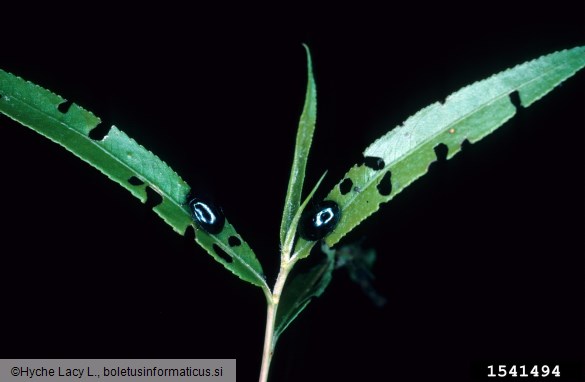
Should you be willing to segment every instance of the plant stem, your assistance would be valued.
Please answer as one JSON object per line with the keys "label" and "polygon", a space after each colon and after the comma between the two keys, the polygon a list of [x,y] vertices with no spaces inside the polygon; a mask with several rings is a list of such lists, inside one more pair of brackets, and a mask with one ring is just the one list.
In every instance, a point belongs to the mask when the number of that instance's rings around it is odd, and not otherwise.
{"label": "plant stem", "polygon": [[277,305],[269,302],[267,309],[266,326],[264,344],[262,360],[262,364],[261,368],[259,382],[267,382],[269,370],[273,354],[274,346],[275,346],[273,333],[274,331],[274,327],[276,312]]}
{"label": "plant stem", "polygon": [[296,261],[287,261],[283,255],[281,261],[281,267],[271,296],[267,297],[267,311],[265,335],[261,368],[259,382],[267,382],[270,366],[276,343],[276,339],[274,334],[276,315],[281,294],[287,278],[290,271]]}

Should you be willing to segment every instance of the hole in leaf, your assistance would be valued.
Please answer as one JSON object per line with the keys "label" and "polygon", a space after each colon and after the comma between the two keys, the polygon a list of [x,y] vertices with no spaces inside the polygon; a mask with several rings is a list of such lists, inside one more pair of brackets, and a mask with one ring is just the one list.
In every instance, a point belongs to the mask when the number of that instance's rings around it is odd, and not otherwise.
{"label": "hole in leaf", "polygon": [[102,122],[97,126],[90,131],[89,134],[89,138],[93,140],[97,140],[97,141],[101,140],[106,136],[110,129],[108,124]]}
{"label": "hole in leaf", "polygon": [[212,246],[215,253],[223,260],[228,263],[232,263],[233,261],[233,259],[220,247],[216,244],[212,244],[214,245]]}
{"label": "hole in leaf", "polygon": [[392,190],[391,177],[391,171],[387,171],[377,186],[378,192],[383,196],[389,196]]}
{"label": "hole in leaf", "polygon": [[461,144],[461,150],[466,150],[471,146],[471,142],[467,139],[464,139]]}
{"label": "hole in leaf", "polygon": [[128,181],[131,185],[138,186],[142,185],[145,183],[135,176],[133,176],[129,178]]}
{"label": "hole in leaf", "polygon": [[234,236],[230,236],[228,239],[228,244],[232,247],[236,246],[240,246],[241,245],[241,241],[238,237]]}
{"label": "hole in leaf", "polygon": [[364,164],[368,167],[372,169],[377,171],[383,169],[385,166],[384,160],[382,158],[376,157],[364,157]]}
{"label": "hole in leaf", "polygon": [[58,105],[57,108],[61,113],[66,114],[69,110],[73,102],[68,100],[65,100],[65,101]]}
{"label": "hole in leaf", "polygon": [[509,95],[511,103],[518,109],[522,108],[520,96],[518,90],[514,91]]}
{"label": "hole in leaf", "polygon": [[436,155],[437,159],[437,161],[442,162],[446,161],[446,159],[448,152],[448,146],[443,143],[441,143],[434,147],[434,151]]}
{"label": "hole in leaf", "polygon": [[190,244],[191,246],[194,239],[195,241],[195,230],[193,226],[191,225],[189,225],[186,229],[184,237],[185,237],[185,241]]}
{"label": "hole in leaf", "polygon": [[147,199],[145,203],[145,204],[147,208],[153,208],[161,203],[162,203],[163,200],[161,196],[151,188],[150,187],[146,187]]}
{"label": "hole in leaf", "polygon": [[351,188],[352,188],[353,184],[352,180],[350,178],[346,178],[341,182],[339,186],[341,194],[344,195],[345,195],[350,192]]}

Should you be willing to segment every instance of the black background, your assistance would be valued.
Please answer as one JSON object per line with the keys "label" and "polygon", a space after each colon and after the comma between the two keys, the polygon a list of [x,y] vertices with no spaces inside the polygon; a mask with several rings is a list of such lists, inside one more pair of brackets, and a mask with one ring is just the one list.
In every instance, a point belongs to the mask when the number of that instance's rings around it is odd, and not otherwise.
{"label": "black background", "polygon": [[[369,143],[425,106],[473,82],[543,54],[584,44],[585,8],[580,2],[539,5],[531,2],[518,11],[496,2],[470,6],[413,2],[388,8],[360,6],[231,6],[182,8],[169,3],[128,9],[104,5],[3,11],[0,53],[0,67],[51,90],[97,114],[107,126],[114,124],[172,166],[190,185],[220,201],[229,220],[254,249],[271,279],[278,266],[278,234],[296,128],[304,97],[307,73],[302,42],[311,47],[318,90],[318,123],[305,184],[312,185],[327,168],[329,172],[323,191],[330,189],[356,161]],[[323,297],[313,302],[281,339],[273,364],[273,381],[340,380],[470,380],[474,366],[486,364],[581,362],[584,356],[583,236],[584,228],[584,76],[582,71],[479,143],[467,146],[452,160],[432,164],[430,171],[347,237],[348,241],[361,239],[379,251],[376,286],[390,303],[377,310],[343,272],[338,272]],[[237,358],[239,381],[257,380],[264,331],[265,305],[261,291],[231,275],[193,242],[193,233],[181,237],[125,190],[60,147],[3,116],[0,120],[2,177],[3,225],[0,287],[3,292],[1,356],[55,358]]]}

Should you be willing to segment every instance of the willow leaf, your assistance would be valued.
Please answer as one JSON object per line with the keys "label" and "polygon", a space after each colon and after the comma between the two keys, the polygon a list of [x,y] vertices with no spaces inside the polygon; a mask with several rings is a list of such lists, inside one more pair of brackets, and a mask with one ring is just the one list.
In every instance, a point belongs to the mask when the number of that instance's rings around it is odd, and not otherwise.
{"label": "willow leaf", "polygon": [[[294,216],[291,221],[290,228],[285,238],[283,245],[284,248],[288,248],[292,247],[292,244],[297,236],[296,235],[300,219],[304,210],[312,199],[314,195],[327,173],[326,171],[317,182],[309,194],[301,205],[297,210]],[[306,257],[310,252],[312,245],[308,249],[308,252],[301,254],[304,256],[299,256],[299,254],[296,250],[296,245],[295,247],[295,251],[293,251],[293,257],[297,257],[300,259]],[[303,240],[299,235],[297,242]],[[316,242],[308,242],[313,244]]]}
{"label": "willow leaf", "polygon": [[251,248],[241,238],[230,223],[226,221],[226,223],[222,231],[216,235],[211,235],[200,229],[197,230],[196,240],[214,259],[243,280],[263,288],[265,293],[269,293],[270,290],[266,282],[262,267]]}
{"label": "willow leaf", "polygon": [[311,56],[308,46],[303,44],[307,55],[307,66],[308,76],[306,93],[304,107],[300,119],[297,133],[295,149],[292,167],[288,186],[280,232],[280,240],[283,247],[293,219],[299,208],[301,198],[307,160],[310,149],[315,128],[317,104],[316,101],[316,86],[313,75]]}
{"label": "willow leaf", "polygon": [[[168,165],[113,125],[103,140],[92,140],[88,134],[100,123],[100,119],[76,104],[72,104],[65,113],[58,110],[58,106],[64,103],[65,99],[43,88],[4,71],[0,69],[0,112],[59,144],[83,160],[99,170],[105,175],[125,188],[143,203],[147,200],[146,187],[150,187],[162,197],[162,202],[152,209],[179,234],[183,235],[187,227],[194,224],[185,203],[190,187]],[[249,246],[240,239],[241,245],[226,251],[234,259],[232,263],[220,262],[240,278],[267,289],[261,266]],[[226,230],[230,235],[222,234],[205,239],[197,238],[201,242],[214,241],[218,246],[229,247],[228,237],[237,235],[230,224],[226,222]],[[217,256],[208,245],[201,244],[217,261]],[[197,236],[203,236],[200,231]]]}
{"label": "willow leaf", "polygon": [[276,317],[275,328],[275,337],[277,338],[306,307],[314,297],[319,297],[324,291],[331,281],[335,260],[335,250],[330,249],[323,243],[322,250],[325,255],[323,259],[316,264],[312,265],[308,270],[294,274],[292,276],[283,290],[283,294],[281,298]]}
{"label": "willow leaf", "polygon": [[338,226],[325,240],[331,247],[367,217],[378,210],[380,203],[387,202],[418,178],[427,172],[430,164],[436,160],[435,147],[443,143],[448,149],[448,160],[459,151],[464,140],[474,143],[492,132],[513,116],[516,110],[510,98],[511,93],[518,92],[522,106],[527,107],[546,94],[563,81],[585,66],[585,47],[577,47],[572,49],[556,52],[522,64],[466,87],[450,95],[444,103],[435,103],[423,109],[371,144],[362,154],[370,161],[351,168],[340,183],[334,187],[326,198],[338,202],[343,212]]}

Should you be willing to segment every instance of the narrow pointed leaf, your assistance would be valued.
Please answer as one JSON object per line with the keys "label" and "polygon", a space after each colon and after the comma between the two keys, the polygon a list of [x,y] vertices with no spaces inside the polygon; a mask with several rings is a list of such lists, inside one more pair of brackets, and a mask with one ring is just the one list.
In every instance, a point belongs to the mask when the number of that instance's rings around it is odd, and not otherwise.
{"label": "narrow pointed leaf", "polygon": [[283,294],[281,298],[276,316],[275,329],[275,336],[277,339],[290,324],[306,307],[314,297],[320,297],[331,281],[334,265],[335,251],[330,249],[324,244],[322,248],[325,255],[321,261],[314,265],[307,271],[294,274],[283,290]]}
{"label": "narrow pointed leaf", "polygon": [[312,63],[309,49],[306,45],[302,45],[306,48],[308,74],[307,87],[304,106],[300,119],[297,133],[295,149],[292,167],[288,186],[280,232],[280,241],[283,246],[293,218],[298,210],[300,204],[307,160],[310,149],[315,128],[317,103],[316,102],[316,86],[313,76]]}
{"label": "narrow pointed leaf", "polygon": [[[304,210],[310,201],[328,172],[325,172],[318,181],[313,188],[300,207],[295,214],[291,222],[291,226],[287,235],[285,239],[283,247],[288,248],[292,247],[292,243],[295,239],[298,228],[299,221]],[[301,258],[305,257],[309,254],[307,252],[305,255],[300,257]],[[293,255],[297,255],[296,250]],[[299,237],[298,240],[304,240]],[[312,244],[309,249],[312,248]],[[311,243],[315,242],[308,242]]]}
{"label": "narrow pointed leaf", "polygon": [[[370,158],[369,167],[364,164],[352,167],[341,182],[332,189],[327,198],[338,203],[343,212],[337,227],[326,239],[327,245],[332,246],[362,221],[376,211],[381,203],[387,202],[415,180],[427,172],[429,165],[436,160],[435,147],[440,144],[446,145],[449,159],[459,151],[464,140],[474,143],[492,132],[513,116],[516,111],[510,97],[511,93],[518,91],[522,106],[527,107],[546,94],[563,81],[585,66],[585,46],[546,55],[507,70],[466,87],[450,95],[444,103],[435,103],[421,110],[405,121],[403,125],[395,128],[371,144],[364,152],[364,157]],[[353,185],[342,193],[342,182]]]}
{"label": "narrow pointed leaf", "polygon": [[[92,140],[88,134],[100,123],[100,119],[77,105],[72,103],[65,114],[59,111],[58,106],[66,101],[63,98],[36,85],[4,71],[0,69],[0,112],[59,144],[100,171],[112,180],[119,184],[144,203],[147,198],[146,187],[150,187],[162,197],[162,202],[152,209],[179,234],[183,235],[187,227],[193,223],[185,203],[190,187],[168,165],[113,125],[103,140]],[[255,277],[233,265],[229,266],[220,261],[227,268],[245,280],[262,287],[266,285],[262,276],[262,269],[251,249],[242,240],[242,245],[229,252],[235,262],[249,262],[248,267],[254,270]],[[211,239],[221,246],[228,246],[228,236],[221,234]],[[231,225],[226,222],[226,230],[231,236],[236,235]],[[208,247],[204,246],[215,257]]]}
{"label": "narrow pointed leaf", "polygon": [[[169,166],[113,125],[108,134],[100,141],[91,140],[87,134],[101,122],[99,118],[73,103],[65,114],[56,109],[60,104],[66,102],[63,98],[27,81],[0,70],[0,111],[15,120],[59,144],[96,168],[129,191],[143,203],[147,200],[146,187],[151,186],[164,200],[153,210],[179,233],[183,234],[186,228],[192,222],[182,205],[190,188]],[[143,184],[136,185],[129,182],[132,177],[138,178]]]}

